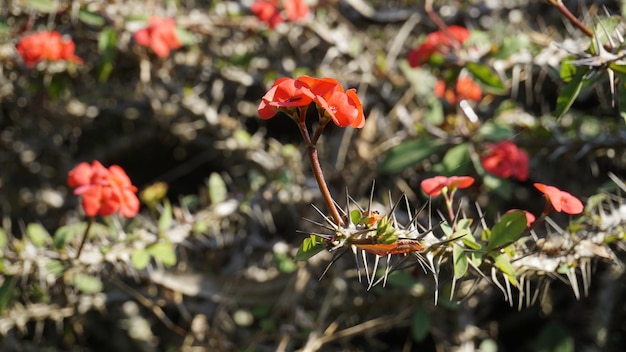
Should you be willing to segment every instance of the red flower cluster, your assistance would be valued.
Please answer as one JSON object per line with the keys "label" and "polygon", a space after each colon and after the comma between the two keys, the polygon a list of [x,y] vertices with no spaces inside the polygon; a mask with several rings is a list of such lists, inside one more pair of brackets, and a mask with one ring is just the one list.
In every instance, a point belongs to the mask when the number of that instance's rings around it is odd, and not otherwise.
{"label": "red flower cluster", "polygon": [[529,158],[528,154],[520,149],[511,141],[506,140],[493,144],[486,144],[488,152],[481,156],[481,163],[484,169],[489,173],[502,178],[514,178],[520,181],[527,180],[529,173]]}
{"label": "red flower cluster", "polygon": [[555,187],[539,183],[535,183],[534,186],[545,195],[554,210],[558,212],[562,212],[573,215],[582,213],[584,207],[581,201],[576,197],[567,192],[561,190]]}
{"label": "red flower cluster", "polygon": [[293,112],[293,108],[308,107],[310,103],[315,102],[319,111],[323,111],[324,115],[332,119],[337,126],[344,127],[351,126],[357,128],[363,127],[364,121],[362,106],[355,89],[344,90],[339,82],[331,78],[315,78],[307,76],[301,76],[296,79],[282,78],[277,79],[271,88],[263,97],[258,109],[259,116],[264,119],[272,118],[280,109],[286,109],[287,113]]}
{"label": "red flower cluster", "polygon": [[435,95],[439,98],[444,98],[451,104],[455,104],[462,100],[476,101],[477,102],[481,100],[482,96],[482,88],[471,78],[466,76],[464,77],[459,77],[456,81],[454,90],[448,87],[445,81],[439,79],[434,88]]}
{"label": "red flower cluster", "polygon": [[16,46],[17,52],[28,66],[32,66],[41,61],[47,60],[54,61],[64,60],[79,63],[83,63],[82,59],[74,54],[75,48],[75,43],[70,39],[63,39],[60,33],[56,31],[45,31],[26,36],[20,39]]}
{"label": "red flower cluster", "polygon": [[162,57],[167,57],[172,49],[180,48],[182,45],[179,40],[174,19],[168,18],[151,17],[148,22],[148,26],[138,31],[134,34],[134,38],[137,43],[142,46],[150,46],[157,56]]}
{"label": "red flower cluster", "polygon": [[94,161],[91,165],[83,161],[68,173],[68,184],[71,188],[75,188],[74,195],[82,195],[82,205],[86,215],[92,217],[98,215],[107,216],[117,212],[122,216],[127,217],[133,217],[137,215],[140,203],[135,193],[138,190],[132,184],[129,178],[123,169],[117,165],[112,165],[107,169],[99,161]]}
{"label": "red flower cluster", "polygon": [[452,25],[447,28],[447,31],[439,31],[428,34],[425,41],[416,48],[409,52],[408,56],[408,60],[411,67],[417,67],[425,63],[429,62],[433,55],[436,53],[443,55],[449,54],[455,46],[460,46],[469,38],[470,34],[466,28],[460,26]]}
{"label": "red flower cluster", "polygon": [[306,3],[302,0],[284,0],[283,3],[285,14],[284,16],[281,10],[281,6],[279,0],[256,0],[252,5],[250,9],[253,14],[255,14],[260,21],[267,23],[270,28],[274,28],[278,24],[283,23],[286,19],[290,21],[295,21],[303,19],[307,17],[310,11],[310,10]]}
{"label": "red flower cluster", "polygon": [[436,176],[431,178],[426,179],[421,182],[421,188],[428,196],[433,197],[439,196],[443,190],[447,188],[451,192],[457,189],[461,189],[470,187],[474,182],[474,178],[467,176],[454,176],[450,177],[440,176]]}

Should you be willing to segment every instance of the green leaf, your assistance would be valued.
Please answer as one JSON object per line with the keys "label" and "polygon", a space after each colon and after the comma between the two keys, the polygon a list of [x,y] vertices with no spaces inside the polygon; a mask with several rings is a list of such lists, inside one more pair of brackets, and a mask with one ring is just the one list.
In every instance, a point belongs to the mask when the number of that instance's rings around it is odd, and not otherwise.
{"label": "green leaf", "polygon": [[131,255],[131,261],[135,269],[140,270],[141,270],[145,269],[148,265],[150,261],[150,254],[144,249],[138,249],[140,250],[135,250]]}
{"label": "green leaf", "polygon": [[72,224],[60,227],[55,232],[53,239],[53,243],[56,249],[60,249],[64,248],[67,244],[72,242],[77,236],[83,235],[87,225],[85,222],[81,223]]}
{"label": "green leaf", "polygon": [[[453,244],[453,255],[454,275],[455,279],[459,279],[463,277],[466,273],[468,269],[468,259],[463,248],[457,244]],[[466,237],[468,236],[463,236]]]}
{"label": "green leaf", "polygon": [[188,45],[195,44],[197,41],[195,35],[188,31],[182,28],[177,27],[176,29],[178,38],[182,46],[186,46]]}
{"label": "green leaf", "polygon": [[419,305],[413,314],[411,330],[413,338],[417,342],[422,342],[428,335],[430,328],[430,316],[427,310],[423,305]]}
{"label": "green leaf", "polygon": [[304,239],[296,254],[295,259],[297,261],[305,261],[322,251],[326,247],[322,243],[320,237],[313,235],[309,237]]}
{"label": "green leaf", "polygon": [[521,211],[514,211],[503,216],[498,223],[493,226],[487,247],[488,251],[503,247],[517,240],[525,229],[527,223],[525,214]]}
{"label": "green leaf", "polygon": [[440,99],[433,95],[434,96],[429,97],[426,104],[426,110],[424,114],[424,122],[431,125],[438,126],[442,124],[445,119],[443,105]]}
{"label": "green leaf", "polygon": [[513,127],[509,124],[494,122],[493,120],[489,120],[484,123],[478,130],[478,136],[484,139],[494,141],[499,141],[511,138],[515,135],[515,131]]}
{"label": "green leaf", "polygon": [[52,259],[45,265],[47,273],[53,275],[54,278],[60,278],[65,270],[65,267],[63,262],[59,260],[54,260]]}
{"label": "green leaf", "polygon": [[82,9],[81,10],[80,8],[78,17],[80,21],[84,22],[86,24],[97,27],[100,27],[106,24],[106,22],[104,18],[100,15],[96,13]]}
{"label": "green leaf", "polygon": [[379,166],[380,172],[388,174],[398,173],[430,157],[443,147],[442,143],[435,140],[427,139],[418,139],[406,141],[393,148],[388,151],[383,160]]}
{"label": "green leaf", "polygon": [[297,268],[297,267],[293,260],[287,254],[283,253],[274,253],[274,256],[275,262],[279,271],[283,273],[289,273],[294,272]]}
{"label": "green leaf", "polygon": [[221,203],[227,198],[227,190],[225,182],[219,174],[214,172],[210,175],[208,183],[209,191],[209,196],[210,200],[213,205]]}
{"label": "green leaf", "polygon": [[10,304],[17,295],[17,291],[15,287],[17,282],[19,279],[14,276],[5,276],[2,286],[0,288],[0,312],[4,311]]}
{"label": "green leaf", "polygon": [[27,225],[26,234],[32,243],[37,247],[44,247],[47,243],[50,237],[46,230],[41,224],[37,223],[31,223]]}
{"label": "green leaf", "polygon": [[19,2],[22,6],[28,7],[42,13],[50,13],[57,12],[58,6],[57,2],[52,0],[23,0]]}
{"label": "green leaf", "polygon": [[[7,234],[6,233],[3,228],[0,228],[0,250],[4,249],[6,246],[8,242]],[[0,257],[2,257],[2,252],[0,252]]]}
{"label": "green leaf", "polygon": [[557,99],[557,105],[554,114],[557,118],[561,118],[570,108],[576,99],[582,89],[584,82],[585,75],[591,70],[587,67],[578,67],[576,71],[569,82],[563,88]]}
{"label": "green leaf", "polygon": [[504,94],[506,90],[504,85],[497,74],[487,65],[482,64],[473,62],[468,62],[465,66],[475,79],[479,81],[485,86],[485,90],[495,94]]}
{"label": "green leaf", "polygon": [[508,36],[503,39],[502,43],[495,54],[491,57],[498,59],[507,59],[512,55],[521,51],[522,49],[530,47],[531,43],[530,37],[522,33],[516,33],[516,36]]}
{"label": "green leaf", "polygon": [[102,281],[98,278],[94,276],[86,274],[75,274],[72,279],[72,285],[82,292],[86,294],[94,294],[102,291],[103,287]]}
{"label": "green leaf", "polygon": [[516,285],[515,274],[515,270],[510,261],[508,255],[495,252],[491,252],[489,255],[493,258],[496,266],[501,271],[505,274],[514,285]]}
{"label": "green leaf", "polygon": [[468,143],[462,143],[449,149],[446,153],[442,161],[443,166],[444,165],[446,174],[451,175],[464,175],[469,165]]}
{"label": "green leaf", "polygon": [[171,227],[173,219],[172,208],[170,202],[166,199],[163,204],[163,209],[161,212],[158,222],[158,229],[160,234],[162,234],[166,232]]}
{"label": "green leaf", "polygon": [[159,242],[146,247],[147,252],[151,255],[157,260],[161,262],[164,266],[169,267],[176,265],[176,255],[174,251],[173,245],[171,243],[163,242]]}

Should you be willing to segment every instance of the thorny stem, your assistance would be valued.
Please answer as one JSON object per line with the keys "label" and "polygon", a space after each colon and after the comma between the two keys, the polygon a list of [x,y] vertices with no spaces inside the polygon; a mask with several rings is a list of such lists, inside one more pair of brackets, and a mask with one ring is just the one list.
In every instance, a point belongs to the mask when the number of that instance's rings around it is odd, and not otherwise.
{"label": "thorny stem", "polygon": [[455,216],[453,209],[453,199],[454,191],[449,194],[446,193],[444,193],[445,204],[448,211],[448,216],[453,227],[453,231],[456,231],[456,227]]}
{"label": "thorny stem", "polygon": [[[320,190],[335,222],[338,226],[342,226],[343,222],[332,197],[329,190],[323,174],[315,144],[311,139],[305,122],[306,113],[306,109],[298,109],[300,115],[297,121],[298,127],[307,147],[307,154],[311,164],[312,170]],[[319,130],[324,128],[325,124],[318,126],[319,133],[315,134],[314,140],[316,143],[321,133]]]}
{"label": "thorny stem", "polygon": [[89,219],[87,225],[77,252],[75,259],[78,259],[80,256],[84,245],[88,236],[88,234],[92,225],[94,221],[94,217],[89,217]]}
{"label": "thorny stem", "polygon": [[[565,16],[574,26],[578,28],[586,35],[593,39],[594,33],[576,18],[563,3],[562,0],[548,0],[549,3],[557,8],[561,14]],[[608,51],[612,51],[613,49],[607,42],[603,47]]]}

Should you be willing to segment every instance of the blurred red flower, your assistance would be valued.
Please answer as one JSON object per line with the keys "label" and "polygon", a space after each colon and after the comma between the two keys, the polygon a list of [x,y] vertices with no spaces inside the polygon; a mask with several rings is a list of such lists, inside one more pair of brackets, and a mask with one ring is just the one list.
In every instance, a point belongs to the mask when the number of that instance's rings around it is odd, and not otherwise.
{"label": "blurred red flower", "polygon": [[515,209],[509,209],[505,214],[511,213],[512,212],[519,211],[523,212],[526,218],[527,223],[527,227],[530,227],[534,222],[536,219],[536,217],[531,213],[525,210]]}
{"label": "blurred red flower", "polygon": [[277,0],[257,0],[252,4],[250,9],[252,13],[256,15],[259,20],[268,24],[269,28],[273,29],[277,25],[285,21],[284,20],[281,15],[280,5]]}
{"label": "blurred red flower", "polygon": [[258,109],[259,116],[264,119],[268,119],[274,116],[280,108],[307,107],[311,102],[315,102],[319,110],[332,119],[334,123],[341,127],[351,126],[357,128],[364,127],[364,118],[362,106],[355,89],[349,89],[345,91],[339,82],[331,78],[315,78],[308,76],[301,76],[296,79],[286,78],[279,78],[263,97]]}
{"label": "blurred red flower", "polygon": [[502,178],[514,178],[520,181],[527,180],[529,173],[529,158],[528,154],[520,149],[512,141],[507,140],[492,144],[486,144],[487,152],[481,156],[481,163],[484,169],[489,173]]}
{"label": "blurred red flower", "polygon": [[545,195],[554,210],[558,212],[562,212],[573,215],[582,213],[584,207],[581,201],[576,197],[567,192],[561,190],[555,187],[539,183],[535,183],[534,186]]}
{"label": "blurred red flower", "polygon": [[150,46],[157,56],[162,57],[167,57],[172,49],[180,48],[182,45],[179,40],[176,28],[175,20],[171,18],[167,18],[151,17],[148,22],[148,26],[134,33],[134,38],[137,43],[142,46]]}
{"label": "blurred red flower", "polygon": [[469,38],[470,34],[466,28],[459,26],[453,25],[448,27],[446,32],[443,31],[439,31],[428,34],[424,42],[414,49],[409,52],[408,56],[408,60],[411,67],[417,67],[429,61],[434,53],[445,55],[451,52],[454,46],[460,46]]}
{"label": "blurred red flower", "polygon": [[307,17],[310,11],[308,5],[302,0],[284,0],[282,8],[279,0],[256,0],[250,7],[251,12],[256,15],[259,20],[268,24],[269,28],[273,29],[277,25],[285,21],[285,16],[283,16],[282,12],[283,6],[285,11],[286,17],[289,21],[296,21],[301,20]]}
{"label": "blurred red flower", "polygon": [[117,165],[113,165],[108,169],[97,161],[93,161],[91,165],[85,162],[82,162],[69,172],[67,182],[70,187],[75,189],[73,194],[82,196],[82,204],[85,214],[91,217],[98,215],[107,216],[119,211],[120,216],[129,217],[133,217],[137,215],[140,203],[136,195],[137,188],[132,184],[129,178],[123,169]]}
{"label": "blurred red flower", "polygon": [[47,60],[54,61],[64,60],[79,63],[83,63],[82,59],[74,54],[75,48],[74,42],[70,39],[63,39],[60,33],[56,31],[45,31],[28,35],[20,39],[16,46],[17,52],[28,66],[32,66],[41,61]]}
{"label": "blurred red flower", "polygon": [[443,176],[436,176],[431,178],[426,179],[421,182],[421,188],[428,196],[433,197],[439,196],[444,189],[447,188],[453,191],[457,189],[461,189],[470,187],[475,181],[473,177],[467,176],[453,176],[449,177]]}
{"label": "blurred red flower", "polygon": [[470,77],[459,77],[456,82],[454,90],[447,87],[446,82],[442,80],[438,80],[434,88],[435,95],[440,98],[444,98],[451,104],[455,104],[462,100],[476,101],[477,102],[481,100],[482,96],[482,88]]}

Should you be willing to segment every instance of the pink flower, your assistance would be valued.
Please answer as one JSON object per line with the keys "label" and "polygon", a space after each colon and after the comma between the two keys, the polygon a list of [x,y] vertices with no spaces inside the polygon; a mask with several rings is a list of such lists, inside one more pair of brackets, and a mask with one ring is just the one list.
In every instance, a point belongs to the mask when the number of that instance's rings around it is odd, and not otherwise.
{"label": "pink flower", "polygon": [[151,17],[148,22],[148,26],[138,31],[134,34],[134,38],[137,43],[142,46],[150,46],[157,56],[162,57],[167,57],[172,49],[180,48],[182,45],[179,40],[174,19],[168,18]]}
{"label": "pink flower", "polygon": [[534,187],[541,191],[548,200],[554,210],[558,212],[563,212],[569,214],[579,214],[583,212],[584,207],[582,203],[579,199],[567,192],[561,190],[555,187],[539,183],[534,183]]}
{"label": "pink flower", "polygon": [[487,152],[481,156],[481,164],[486,171],[498,177],[505,178],[514,178],[520,181],[524,181],[528,178],[529,172],[529,157],[527,153],[521,150],[511,141],[506,140],[493,144],[486,144]]}
{"label": "pink flower", "polygon": [[470,187],[475,181],[473,177],[467,176],[454,176],[450,177],[442,176],[436,176],[431,178],[426,179],[421,182],[421,188],[428,196],[433,197],[439,196],[444,189],[449,189],[451,192],[457,189],[461,189]]}
{"label": "pink flower", "polygon": [[64,60],[79,63],[83,63],[82,59],[74,54],[75,48],[74,42],[70,39],[63,39],[60,33],[56,31],[34,33],[20,39],[16,46],[17,51],[24,61],[27,66],[32,66],[41,61],[47,60],[54,61]]}

